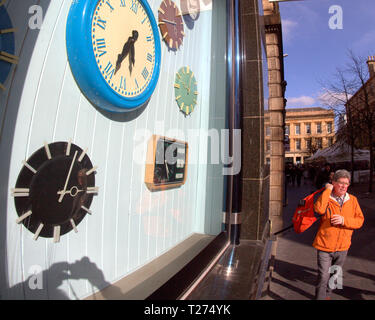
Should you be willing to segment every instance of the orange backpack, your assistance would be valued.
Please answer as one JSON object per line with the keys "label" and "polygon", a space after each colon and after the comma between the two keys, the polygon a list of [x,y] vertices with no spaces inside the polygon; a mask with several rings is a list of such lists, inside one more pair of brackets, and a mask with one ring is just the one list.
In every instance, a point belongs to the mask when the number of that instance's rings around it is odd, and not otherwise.
{"label": "orange backpack", "polygon": [[296,233],[302,233],[308,229],[317,219],[314,213],[314,196],[318,193],[324,190],[326,188],[322,188],[307,196],[302,200],[301,200],[294,213],[292,220],[294,229]]}

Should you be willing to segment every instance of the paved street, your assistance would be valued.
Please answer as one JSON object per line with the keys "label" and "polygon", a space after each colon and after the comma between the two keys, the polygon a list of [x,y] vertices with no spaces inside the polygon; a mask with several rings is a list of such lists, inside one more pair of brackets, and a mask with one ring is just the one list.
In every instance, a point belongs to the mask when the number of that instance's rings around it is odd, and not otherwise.
{"label": "paved street", "polygon": [[[314,298],[316,275],[317,277],[316,249],[311,246],[320,222],[317,222],[303,234],[297,234],[291,229],[278,237],[275,267],[268,295],[261,299],[265,300],[309,300]],[[361,229],[354,231],[352,242],[344,267],[343,289],[336,289],[331,297],[332,300],[375,300],[375,191],[370,197],[367,193],[367,185],[360,185],[348,190],[357,196],[365,217],[365,222]],[[284,210],[284,227],[290,225],[293,214],[299,200],[303,198],[314,190],[312,185],[288,186],[288,204]]]}

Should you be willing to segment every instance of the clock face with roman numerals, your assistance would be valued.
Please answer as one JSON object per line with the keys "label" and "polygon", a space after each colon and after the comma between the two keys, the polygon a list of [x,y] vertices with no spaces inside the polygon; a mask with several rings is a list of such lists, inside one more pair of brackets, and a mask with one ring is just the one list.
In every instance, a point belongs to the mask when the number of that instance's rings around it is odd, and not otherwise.
{"label": "clock face with roman numerals", "polygon": [[[82,90],[94,104],[107,110],[117,112],[128,111],[138,107],[148,101],[157,83],[160,67],[160,41],[154,16],[146,0],[80,0],[72,4],[71,11],[68,18],[67,31],[67,43],[69,60],[74,75]],[[77,13],[83,17],[80,25],[84,27],[89,36],[90,42],[77,35],[77,30],[74,26]],[[89,58],[87,62],[77,64],[77,56],[84,59],[84,53],[88,54]],[[79,52],[82,46],[82,40],[85,52]],[[91,11],[88,19],[86,11]]]}

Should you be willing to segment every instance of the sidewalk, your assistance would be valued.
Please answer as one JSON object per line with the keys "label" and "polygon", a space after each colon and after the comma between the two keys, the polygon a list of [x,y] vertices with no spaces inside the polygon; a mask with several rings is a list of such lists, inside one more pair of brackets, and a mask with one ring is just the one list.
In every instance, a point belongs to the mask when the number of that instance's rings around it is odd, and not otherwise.
{"label": "sidewalk", "polygon": [[[274,269],[268,293],[262,300],[309,300],[314,299],[315,289],[315,283],[317,275],[316,249],[311,246],[319,225],[317,221],[312,227],[302,234],[296,234],[292,229],[278,236]],[[348,192],[357,196],[365,217],[365,222],[361,229],[354,231],[352,242],[344,267],[343,289],[336,289],[331,297],[332,300],[375,300],[375,191],[371,196],[367,194],[367,183],[366,185],[351,187]],[[287,191],[288,199],[288,204],[284,209],[284,227],[290,225],[293,214],[299,200],[311,193],[314,189],[310,184],[299,187],[295,186],[289,186]]]}

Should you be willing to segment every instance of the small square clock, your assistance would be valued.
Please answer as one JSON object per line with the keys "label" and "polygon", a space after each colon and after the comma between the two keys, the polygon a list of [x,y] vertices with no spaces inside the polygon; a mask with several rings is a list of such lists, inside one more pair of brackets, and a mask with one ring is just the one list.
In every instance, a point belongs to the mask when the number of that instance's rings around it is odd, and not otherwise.
{"label": "small square clock", "polygon": [[169,138],[157,135],[153,135],[148,142],[145,176],[145,183],[150,191],[154,191],[165,190],[179,187],[185,183],[187,177],[188,155],[188,143],[171,138]]}

